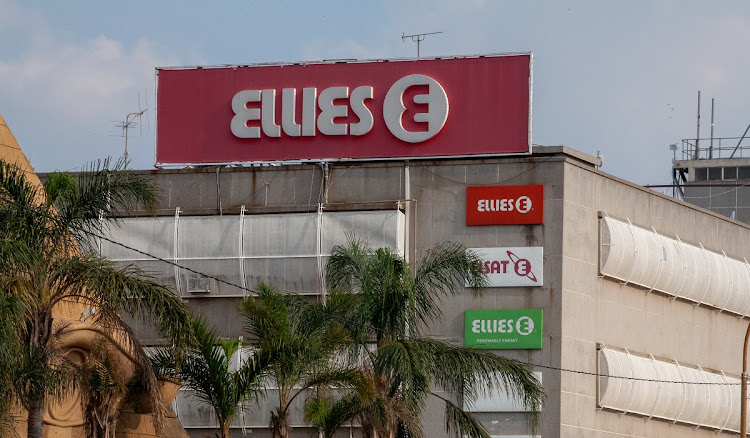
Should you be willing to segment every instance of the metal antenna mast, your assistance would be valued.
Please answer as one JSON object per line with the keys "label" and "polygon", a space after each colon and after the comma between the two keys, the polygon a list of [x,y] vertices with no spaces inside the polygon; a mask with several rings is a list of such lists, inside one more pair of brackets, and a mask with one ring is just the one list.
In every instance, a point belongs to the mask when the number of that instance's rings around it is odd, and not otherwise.
{"label": "metal antenna mast", "polygon": [[440,34],[444,32],[438,31],[440,32],[420,33],[416,34],[408,35],[402,32],[402,41],[405,42],[407,38],[410,38],[412,42],[417,42],[417,58],[420,59],[420,47],[421,43],[427,35],[431,35]]}
{"label": "metal antenna mast", "polygon": [[147,108],[140,111],[140,92],[139,94],[138,100],[139,104],[139,112],[132,112],[127,114],[125,121],[119,122],[116,126],[123,130],[123,135],[125,139],[125,146],[124,157],[129,157],[128,144],[128,130],[136,125],[135,119],[140,119],[144,113],[149,109]]}

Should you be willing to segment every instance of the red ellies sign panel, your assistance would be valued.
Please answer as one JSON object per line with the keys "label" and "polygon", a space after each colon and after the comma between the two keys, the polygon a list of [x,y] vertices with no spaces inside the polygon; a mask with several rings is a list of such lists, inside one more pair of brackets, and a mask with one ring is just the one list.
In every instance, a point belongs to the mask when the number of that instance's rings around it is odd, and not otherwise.
{"label": "red ellies sign panel", "polygon": [[520,224],[543,224],[544,220],[543,204],[544,196],[544,185],[521,185],[519,186],[481,186],[467,187],[466,225],[497,225]]}
{"label": "red ellies sign panel", "polygon": [[530,153],[531,54],[442,59],[197,68],[158,69],[156,165],[229,163],[251,161],[350,159],[376,159],[511,154]]}

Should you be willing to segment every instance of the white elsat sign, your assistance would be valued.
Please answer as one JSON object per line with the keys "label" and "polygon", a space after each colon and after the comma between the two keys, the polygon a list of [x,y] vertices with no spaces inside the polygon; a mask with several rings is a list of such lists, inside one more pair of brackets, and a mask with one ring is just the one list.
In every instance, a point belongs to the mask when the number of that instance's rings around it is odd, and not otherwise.
{"label": "white elsat sign", "polygon": [[490,287],[539,286],[543,286],[543,247],[503,247],[499,248],[469,248],[475,252],[481,260],[481,271],[487,275]]}

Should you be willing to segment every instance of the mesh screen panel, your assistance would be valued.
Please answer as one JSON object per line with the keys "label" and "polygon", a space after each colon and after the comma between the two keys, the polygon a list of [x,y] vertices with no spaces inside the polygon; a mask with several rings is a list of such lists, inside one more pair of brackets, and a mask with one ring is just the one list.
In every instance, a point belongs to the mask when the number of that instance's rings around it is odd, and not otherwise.
{"label": "mesh screen panel", "polygon": [[[305,213],[262,215],[184,217],[149,217],[124,219],[118,227],[112,227],[111,238],[115,241],[184,266],[178,269],[173,266],[113,243],[101,241],[102,254],[122,265],[133,263],[145,269],[161,283],[177,288],[182,296],[236,296],[246,294],[242,287],[253,288],[260,282],[270,283],[283,291],[307,294],[322,293],[321,273],[332,247],[346,243],[347,235],[353,234],[356,238],[366,240],[372,247],[388,247],[403,253],[404,243],[404,214],[397,210],[377,211]],[[205,277],[199,274],[217,278],[222,281]],[[223,280],[237,286],[225,284]]]}

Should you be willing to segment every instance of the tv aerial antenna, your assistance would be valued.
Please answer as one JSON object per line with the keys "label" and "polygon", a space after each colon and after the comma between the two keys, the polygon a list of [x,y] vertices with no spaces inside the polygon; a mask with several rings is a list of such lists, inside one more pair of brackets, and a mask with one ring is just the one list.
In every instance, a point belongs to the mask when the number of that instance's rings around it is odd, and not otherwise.
{"label": "tv aerial antenna", "polygon": [[[140,127],[140,133],[142,136],[142,123],[139,123],[144,113],[148,112],[148,106],[147,93],[144,91],[145,108],[141,110],[141,106],[140,91],[138,94],[138,105],[139,111],[128,113],[124,121],[115,123],[117,127],[122,129],[122,135],[125,139],[125,145],[124,156],[126,159],[129,155],[128,144],[129,130],[137,126]],[[149,125],[150,127],[150,120]]]}
{"label": "tv aerial antenna", "polygon": [[444,33],[441,31],[436,32],[422,33],[407,35],[402,32],[402,42],[406,42],[407,39],[411,39],[412,42],[416,42],[417,48],[417,58],[420,59],[420,49],[421,43],[425,38],[426,36]]}

